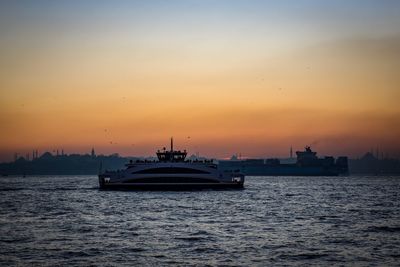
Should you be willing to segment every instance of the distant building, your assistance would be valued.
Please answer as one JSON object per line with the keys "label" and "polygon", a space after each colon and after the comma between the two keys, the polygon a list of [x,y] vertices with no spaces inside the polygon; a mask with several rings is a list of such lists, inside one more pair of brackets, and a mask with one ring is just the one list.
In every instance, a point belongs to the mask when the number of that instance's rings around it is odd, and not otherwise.
{"label": "distant building", "polygon": [[92,148],[91,153],[91,157],[93,158],[97,157],[96,156],[94,148]]}
{"label": "distant building", "polygon": [[53,155],[49,152],[44,152],[46,153],[42,154],[40,158],[43,159],[52,159],[53,157]]}
{"label": "distant building", "polygon": [[374,155],[373,150],[372,152],[367,152],[362,158],[349,160],[350,173],[355,174],[371,174],[375,175],[384,174],[400,174],[400,161],[396,159],[385,158],[379,159],[378,156],[380,155]]}
{"label": "distant building", "polygon": [[39,157],[32,161],[27,160],[28,157],[25,158],[16,153],[14,156],[16,157],[15,161],[11,162],[0,163],[0,175],[46,175],[50,174],[67,175],[80,175],[97,174],[99,169],[100,163],[104,169],[115,170],[123,168],[129,159],[134,160],[138,158],[127,158],[121,157],[117,154],[107,155],[109,156],[100,155],[96,156],[94,148],[92,154],[96,157],[91,157],[91,155],[85,154],[86,155],[73,154],[61,156],[56,156],[49,152],[45,152]]}
{"label": "distant building", "polygon": [[232,155],[230,159],[231,160],[235,161],[238,160],[238,156],[236,155]]}

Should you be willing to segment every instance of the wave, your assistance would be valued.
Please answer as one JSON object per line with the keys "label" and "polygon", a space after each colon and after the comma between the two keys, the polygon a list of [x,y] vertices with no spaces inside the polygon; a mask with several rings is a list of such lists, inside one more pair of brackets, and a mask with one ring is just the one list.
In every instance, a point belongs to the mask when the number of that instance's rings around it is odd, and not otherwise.
{"label": "wave", "polygon": [[366,229],[365,232],[387,232],[389,233],[400,232],[400,226],[371,226]]}
{"label": "wave", "polygon": [[300,253],[296,254],[283,254],[278,257],[282,259],[299,260],[310,260],[317,259],[330,256],[330,255],[323,253]]}

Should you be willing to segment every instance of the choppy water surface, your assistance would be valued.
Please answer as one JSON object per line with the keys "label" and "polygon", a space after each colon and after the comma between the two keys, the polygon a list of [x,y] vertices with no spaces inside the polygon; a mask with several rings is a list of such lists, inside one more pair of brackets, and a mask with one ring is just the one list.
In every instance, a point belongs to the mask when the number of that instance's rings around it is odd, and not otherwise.
{"label": "choppy water surface", "polygon": [[246,190],[232,191],[161,192],[123,192],[98,190],[96,176],[42,177],[0,177],[0,266],[20,265],[37,266],[76,265],[125,266],[144,265],[221,266],[310,265],[394,266],[400,264],[400,177],[349,177],[345,178],[309,177],[247,177]]}

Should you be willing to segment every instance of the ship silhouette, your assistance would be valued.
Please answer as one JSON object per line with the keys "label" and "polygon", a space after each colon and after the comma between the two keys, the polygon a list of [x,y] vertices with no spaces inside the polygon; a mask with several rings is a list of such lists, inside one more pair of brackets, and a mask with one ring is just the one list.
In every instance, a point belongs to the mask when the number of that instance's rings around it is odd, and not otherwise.
{"label": "ship silhouette", "polygon": [[336,158],[329,156],[321,158],[317,157],[317,152],[312,151],[311,146],[306,146],[304,151],[296,151],[297,158],[295,163],[282,163],[278,158],[265,159],[225,160],[218,161],[221,169],[230,170],[238,170],[246,175],[263,176],[321,176],[331,176],[348,175],[349,171],[348,164],[348,157],[340,157]]}

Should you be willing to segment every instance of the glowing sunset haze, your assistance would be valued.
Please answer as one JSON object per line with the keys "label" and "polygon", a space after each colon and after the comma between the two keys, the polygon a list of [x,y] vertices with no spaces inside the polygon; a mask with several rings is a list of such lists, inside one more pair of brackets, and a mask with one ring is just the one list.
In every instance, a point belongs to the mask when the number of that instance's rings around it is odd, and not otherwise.
{"label": "glowing sunset haze", "polygon": [[68,153],[84,153],[95,147],[97,153],[129,155],[153,155],[154,150],[167,145],[170,136],[174,136],[177,148],[212,157],[224,158],[240,152],[244,157],[287,156],[291,145],[295,150],[311,144],[320,154],[358,156],[374,147],[394,157],[400,156],[400,1],[381,0],[349,1],[199,1],[184,0],[180,1],[1,1],[0,6],[0,161],[10,161],[16,152],[24,155],[37,148],[40,152],[62,149]]}

